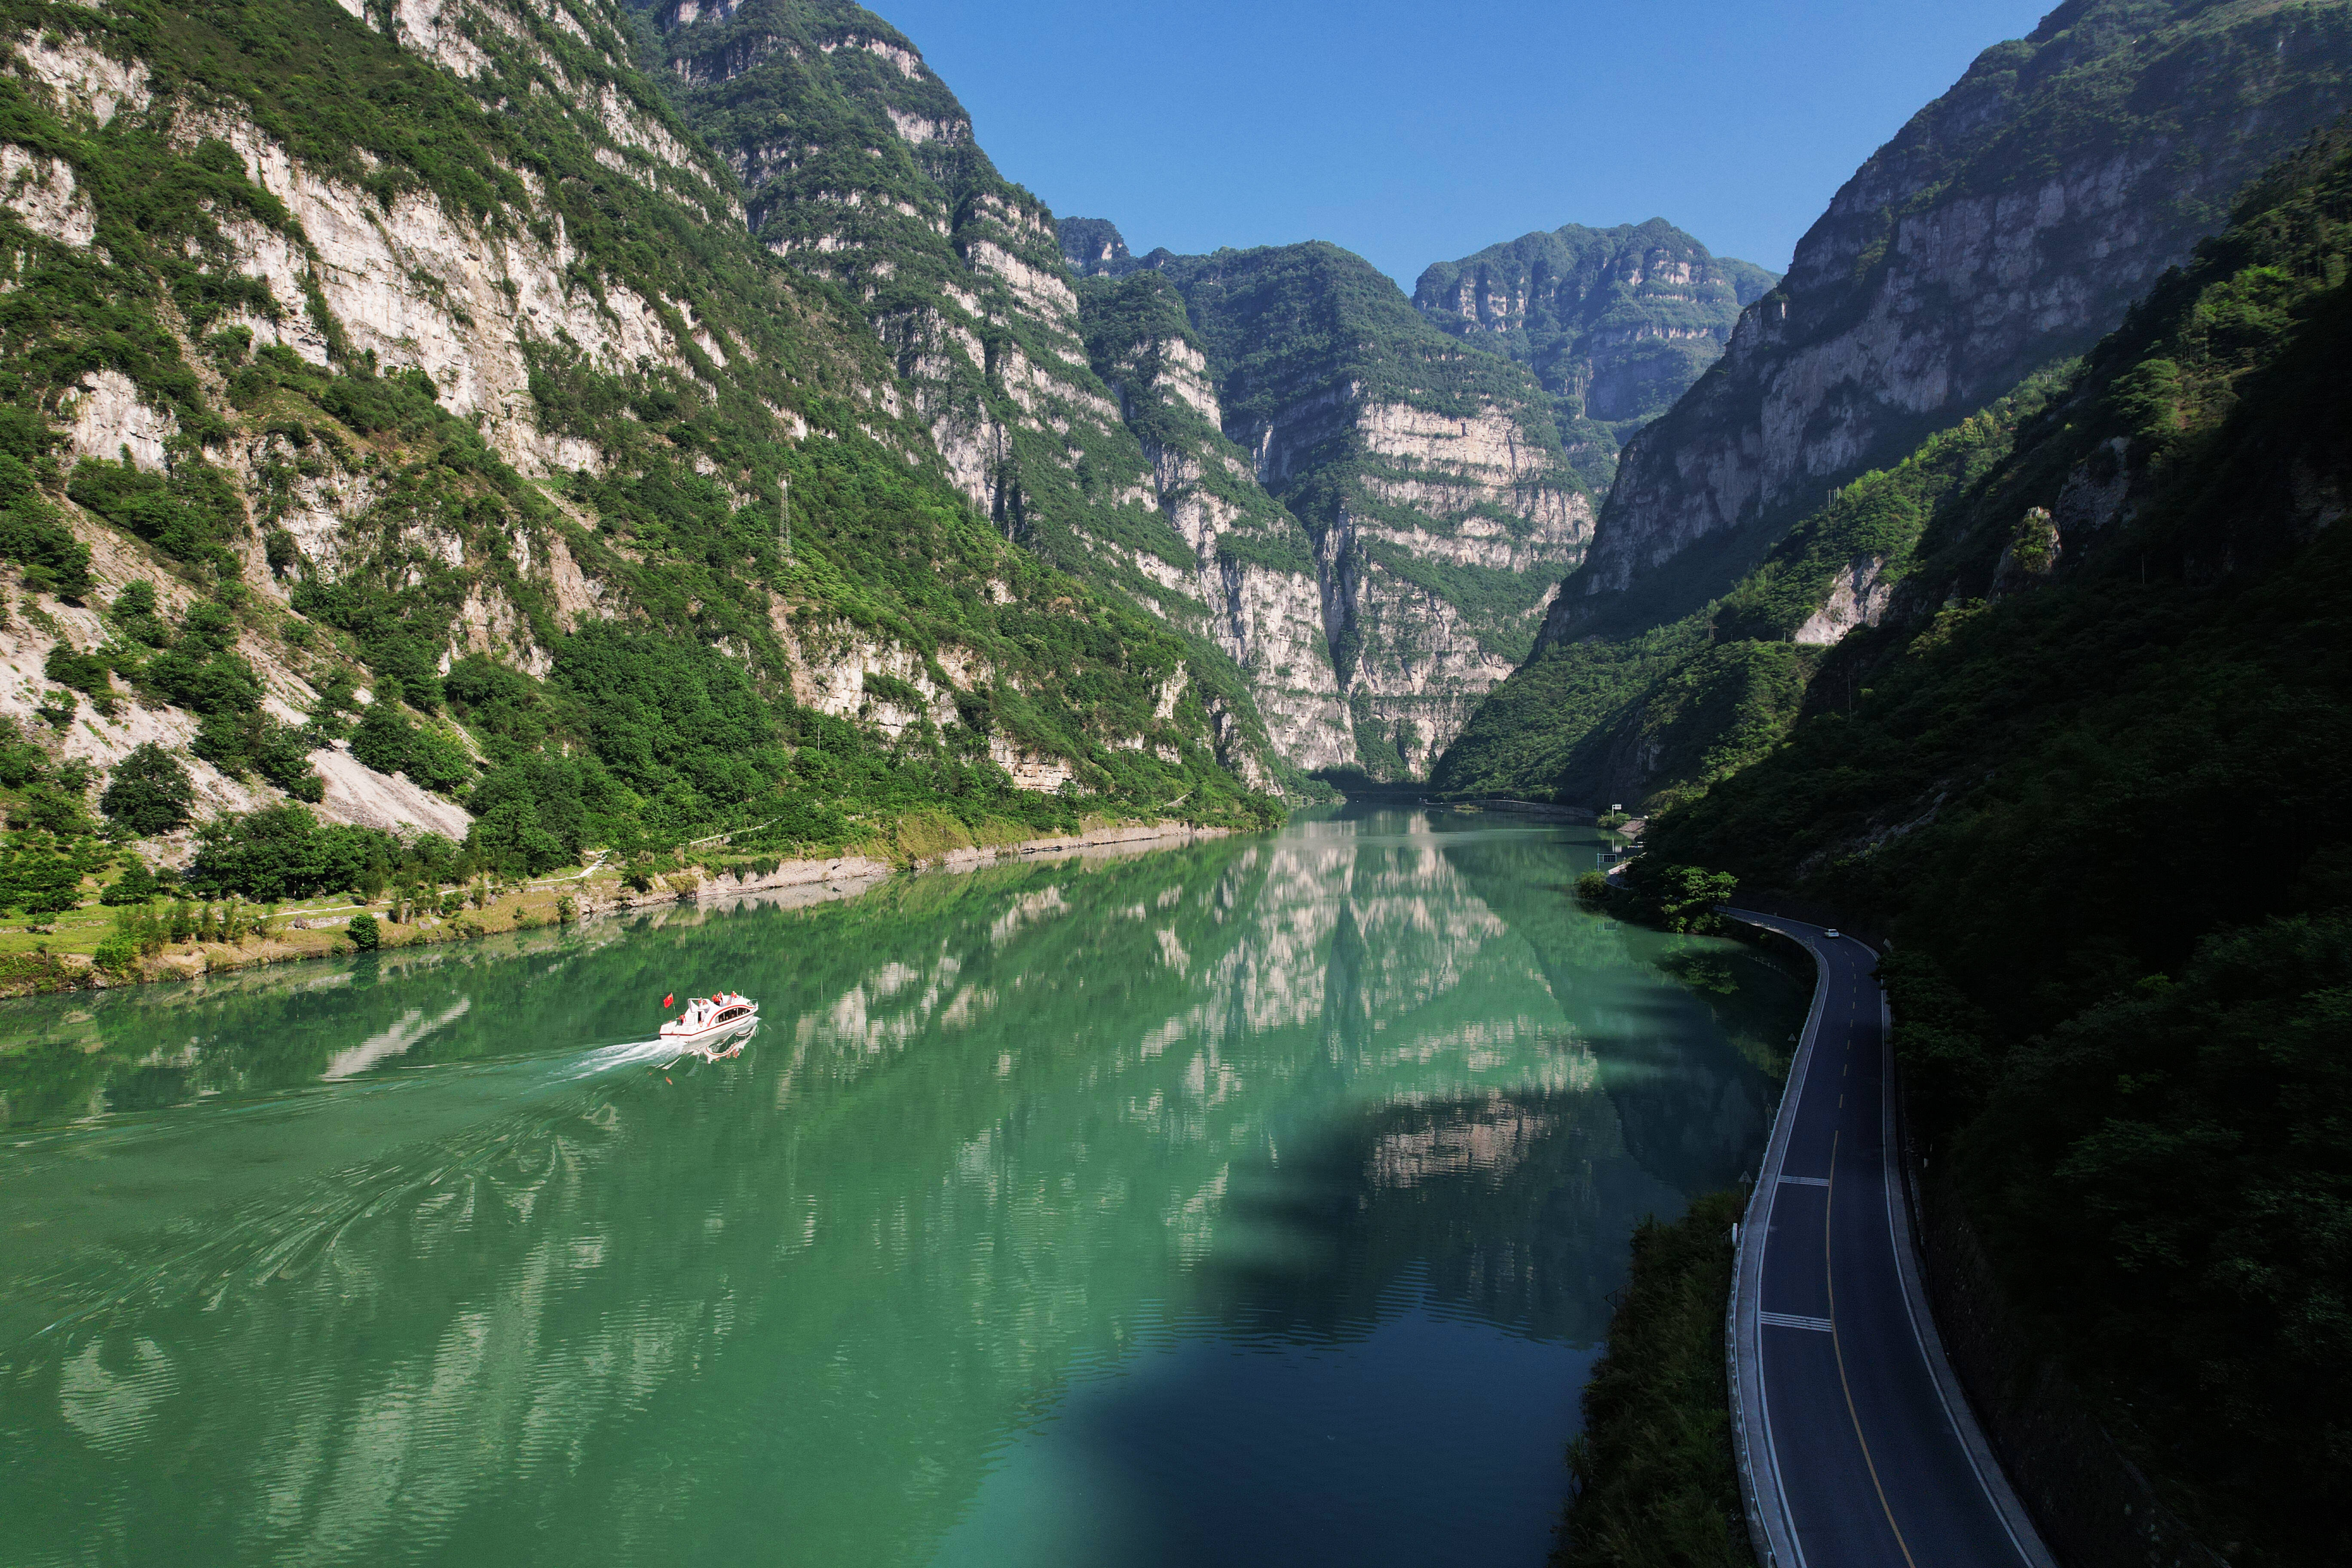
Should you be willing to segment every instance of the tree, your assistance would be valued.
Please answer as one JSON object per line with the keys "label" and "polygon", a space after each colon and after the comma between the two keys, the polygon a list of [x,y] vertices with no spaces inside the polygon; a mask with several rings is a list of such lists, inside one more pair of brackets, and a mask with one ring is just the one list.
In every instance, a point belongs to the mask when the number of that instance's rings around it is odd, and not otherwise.
{"label": "tree", "polygon": [[282,724],[263,711],[251,711],[206,715],[190,746],[193,753],[237,779],[256,771],[268,783],[299,800],[314,803],[323,799],[323,780],[310,765],[310,737],[301,728]]}
{"label": "tree", "polygon": [[415,730],[403,710],[398,683],[387,678],[378,683],[373,702],[361,718],[351,738],[351,754],[364,765],[380,773],[395,773],[411,764],[415,741]]}
{"label": "tree", "polygon": [[159,883],[144,861],[134,855],[129,855],[127,866],[121,874],[101,892],[100,903],[112,907],[142,905],[152,900],[159,890]]}
{"label": "tree", "polygon": [[474,841],[482,855],[508,877],[538,875],[565,864],[568,858],[562,842],[542,826],[533,803],[526,795],[505,800],[484,814],[476,823]]}
{"label": "tree", "polygon": [[386,860],[390,837],[373,829],[343,825],[321,826],[306,807],[289,803],[235,817],[217,817],[198,830],[199,847],[184,879],[190,889],[203,897],[237,895],[272,902],[362,886],[376,862]]}
{"label": "tree", "polygon": [[417,727],[411,731],[409,752],[404,769],[414,781],[439,793],[453,794],[472,781],[475,773],[470,756],[455,739],[430,724]]}
{"label": "tree", "polygon": [[117,764],[100,803],[101,813],[142,837],[185,826],[193,819],[194,790],[184,767],[175,757],[152,742],[137,746]]}
{"label": "tree", "polygon": [[1715,907],[1733,897],[1738,884],[1736,876],[1691,865],[1664,863],[1653,855],[1633,860],[1627,873],[1627,882],[1646,908],[1647,917],[1666,930],[1677,931],[1706,931],[1716,928]]}
{"label": "tree", "polygon": [[362,952],[377,950],[381,942],[381,930],[376,917],[370,913],[362,912],[352,917],[347,928],[347,934],[354,948]]}

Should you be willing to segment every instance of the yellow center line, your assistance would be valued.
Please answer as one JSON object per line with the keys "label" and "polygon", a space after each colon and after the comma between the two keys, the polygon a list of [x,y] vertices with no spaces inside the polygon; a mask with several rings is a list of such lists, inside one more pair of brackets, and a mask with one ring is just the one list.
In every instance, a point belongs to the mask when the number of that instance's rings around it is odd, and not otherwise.
{"label": "yellow center line", "polygon": [[1916,1568],[1916,1563],[1896,1522],[1877,1474],[1870,1448],[1860,1425],[1843,1359],[1842,1338],[1835,1326],[1833,1270],[1829,1266],[1833,1224],[1835,1155],[1840,1133],[1833,1131],[1830,1184],[1825,1199],[1825,1224],[1824,1241],[1825,1281],[1830,1305],[1833,1352],[1837,1360],[1842,1387],[1853,1429],[1884,1513],[1909,1567]]}

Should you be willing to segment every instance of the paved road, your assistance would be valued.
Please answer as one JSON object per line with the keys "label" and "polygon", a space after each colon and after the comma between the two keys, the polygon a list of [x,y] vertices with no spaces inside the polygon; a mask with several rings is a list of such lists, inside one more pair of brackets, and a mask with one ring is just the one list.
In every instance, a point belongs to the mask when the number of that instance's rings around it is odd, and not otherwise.
{"label": "paved road", "polygon": [[1741,912],[1738,918],[1784,932],[1812,950],[1823,973],[1745,1229],[1732,1322],[1734,1369],[1750,1493],[1776,1568],[2049,1568],[2051,1560],[1986,1447],[1945,1360],[1919,1283],[1910,1211],[1895,1152],[1886,1045],[1874,952],[1864,943],[1792,921]]}

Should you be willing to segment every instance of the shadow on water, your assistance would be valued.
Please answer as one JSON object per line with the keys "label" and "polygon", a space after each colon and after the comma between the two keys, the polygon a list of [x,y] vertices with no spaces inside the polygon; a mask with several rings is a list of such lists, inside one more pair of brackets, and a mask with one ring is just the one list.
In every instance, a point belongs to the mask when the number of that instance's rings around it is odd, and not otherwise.
{"label": "shadow on water", "polygon": [[[1768,1085],[1724,1025],[1769,999],[1692,990],[1664,940],[1586,915],[1565,898],[1583,840],[1391,812],[1306,821],[1284,835],[1117,861],[898,879],[841,905],[662,914],[347,965],[0,1009],[29,1050],[0,1058],[10,1144],[0,1184],[0,1534],[7,1561],[567,1563],[730,1558],[794,1563],[1289,1562],[1447,1563],[1540,1554],[1580,1384],[1622,1270],[1625,1231],[1752,1162]],[[663,1068],[640,1053],[662,995],[727,985],[761,997],[769,1022],[740,1060]]]}

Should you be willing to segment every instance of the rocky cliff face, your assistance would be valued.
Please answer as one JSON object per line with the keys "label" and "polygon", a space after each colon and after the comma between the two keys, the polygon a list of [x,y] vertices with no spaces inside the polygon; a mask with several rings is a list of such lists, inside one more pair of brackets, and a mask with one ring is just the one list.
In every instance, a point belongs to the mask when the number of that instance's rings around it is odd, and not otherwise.
{"label": "rocky cliff face", "polygon": [[[961,490],[999,524],[1017,531],[1039,507],[1040,458],[1057,479],[1071,465],[1030,438],[1045,428],[1080,440],[1119,428],[1117,409],[1088,369],[1076,326],[1076,305],[1048,212],[1035,199],[1001,177],[972,141],[969,116],[909,40],[859,6],[821,3],[718,5],[675,0],[652,11],[675,100],[743,183],[748,219],[760,243],[800,269],[838,283],[862,304]],[[1139,458],[1104,478],[1110,504],[1142,504]]]}
{"label": "rocky cliff face", "polygon": [[[25,171],[8,205],[37,244],[18,248],[34,301],[71,274],[152,335],[139,356],[110,356],[42,395],[54,434],[34,437],[60,467],[119,459],[157,486],[218,481],[235,520],[201,555],[223,579],[285,613],[305,587],[436,567],[456,593],[415,627],[427,674],[474,653],[544,673],[550,643],[572,625],[620,608],[610,552],[553,506],[483,527],[418,489],[390,432],[281,405],[284,380],[333,382],[335,364],[364,363],[375,381],[420,373],[435,410],[478,431],[485,458],[525,481],[606,468],[604,452],[551,420],[532,393],[533,372],[554,352],[587,374],[698,377],[746,353],[744,329],[709,301],[708,282],[663,267],[589,286],[599,267],[578,232],[593,205],[550,195],[550,165],[485,137],[472,203],[452,202],[369,140],[331,148],[319,125],[226,91],[196,95],[143,50],[142,28],[91,18],[10,35],[6,91],[21,106],[18,132],[60,153],[50,158],[8,144],[0,162]],[[370,22],[330,23],[320,49],[348,51],[356,77],[453,76],[473,91],[526,94],[530,130],[693,224],[739,222],[730,178],[688,145],[681,126],[627,64],[624,17],[593,4],[537,13],[493,5],[425,4]],[[463,834],[467,816],[457,805],[321,749],[328,816]],[[94,611],[63,605],[9,637],[0,713],[30,719],[55,649],[101,648],[114,634]],[[131,578],[159,578],[164,616],[212,594],[173,581],[173,555],[66,500],[61,518],[91,552],[93,599]],[[106,766],[140,742],[187,745],[198,717],[172,704],[135,701],[59,737],[63,753]],[[323,666],[257,629],[239,638],[277,715],[296,720],[319,701],[306,674]],[[76,186],[124,174],[99,138],[153,137],[142,176],[194,206],[149,228],[120,184],[95,200]],[[192,758],[200,795],[222,809],[245,809],[276,792]],[[138,279],[151,246],[170,247],[171,300],[152,305]],[[70,345],[76,322],[51,317],[18,350]],[[257,375],[273,351],[287,375]],[[771,431],[797,417],[772,408]]]}
{"label": "rocky cliff face", "polygon": [[[967,496],[1020,524],[1022,447],[1003,412],[1021,409],[1079,474],[1090,429],[1124,445],[1097,510],[1165,531],[1144,464],[1075,332],[1075,300],[1043,209],[977,175],[962,186],[941,275],[916,291],[940,310],[863,314],[797,267],[869,217],[943,239],[933,211],[808,167],[815,142],[731,144],[758,199],[636,68],[633,18],[600,0],[420,0],[394,8],[194,4],[181,31],[110,11],[59,16],[4,0],[0,233],[16,321],[0,353],[12,396],[0,433],[0,558],[14,572],[0,705],[59,754],[110,765],[138,742],[194,748],[199,791],[226,809],[275,799],[235,747],[331,709],[327,692],[394,679],[459,761],[430,795],[319,746],[328,813],[462,833],[476,771],[585,743],[550,717],[572,633],[614,622],[756,682],[783,725],[732,749],[646,757],[637,817],[706,831],[782,795],[843,799],[835,759],[952,771],[992,761],[1018,787],[1202,797],[1273,766],[1249,697],[1213,647],[1199,649],[993,534]],[[773,52],[909,84],[910,98],[825,100],[874,105],[899,157],[969,142],[910,48],[851,25],[671,61],[688,84]],[[890,258],[828,275],[881,296]],[[833,146],[840,168],[872,163],[863,121]],[[156,583],[152,612],[110,612],[125,583]],[[213,649],[220,684],[167,673]],[[541,715],[510,735],[480,705],[496,690],[504,713]],[[233,615],[191,638],[206,604]],[[85,696],[99,721],[59,722]]]}
{"label": "rocky cliff face", "polygon": [[1528,364],[1558,404],[1562,447],[1597,494],[1607,490],[1622,445],[1634,432],[1667,410],[1720,353],[1742,309],[1769,290],[1777,276],[1751,263],[1713,256],[1703,244],[1662,218],[1600,230],[1576,225],[1532,234],[1424,270],[1416,285],[1412,303],[1426,320],[1454,336]]}
{"label": "rocky cliff face", "polygon": [[2074,0],[2054,11],[2030,37],[1988,49],[1951,91],[1922,111],[1854,175],[1800,245],[1788,277],[1744,312],[1719,369],[1629,445],[1587,563],[1560,595],[1545,637],[1568,638],[1667,608],[1675,614],[1721,588],[1829,489],[1894,457],[2009,388],[2033,367],[2082,351],[2120,320],[2126,304],[2221,222],[2229,198],[2248,178],[2352,100],[2352,8],[2336,4],[2284,8],[2260,1]]}
{"label": "rocky cliff face", "polygon": [[[1334,670],[1310,538],[1297,519],[1258,484],[1254,463],[1223,431],[1223,411],[1208,362],[1175,288],[1154,270],[1117,282],[1083,285],[1086,332],[1094,366],[1113,393],[1149,463],[1158,507],[1193,553],[1190,570],[1170,566],[1165,587],[1206,606],[1208,634],[1247,674],[1271,739],[1284,758],[1305,770],[1343,768],[1355,761],[1352,721]],[[1114,232],[1087,238],[1086,247],[1108,253],[1126,249]]]}
{"label": "rocky cliff face", "polygon": [[[1228,383],[1261,331],[1281,337],[1295,322],[1221,316],[1227,353],[1199,317],[1139,296],[1078,300],[1081,279],[1132,278],[1142,267],[1104,220],[1055,221],[1036,199],[1003,179],[971,139],[969,119],[910,41],[863,9],[825,0],[761,0],[720,11],[675,0],[651,12],[677,103],[743,182],[748,221],[771,252],[845,289],[892,357],[906,412],[928,430],[957,486],[1010,538],[1196,638],[1230,679],[1203,694],[1238,756],[1262,750],[1302,770],[1357,763],[1390,776],[1423,773],[1475,702],[1528,647],[1545,595],[1590,534],[1591,501],[1561,460],[1546,398],[1530,378],[1446,343],[1363,263],[1328,247],[1293,247],[1254,269],[1272,279],[1302,263],[1319,277],[1293,290],[1307,310],[1372,330],[1349,361],[1295,353],[1288,392],[1256,386],[1236,410]],[[1150,268],[1190,296],[1202,268],[1156,256]]]}
{"label": "rocky cliff face", "polygon": [[1295,767],[1319,766],[1323,752],[1294,725],[1270,738],[1246,677],[1222,658],[1234,648],[1214,629],[1230,618],[1200,576],[1198,550],[1161,504],[1167,485],[1122,420],[1119,400],[1094,372],[1055,219],[1040,201],[1001,176],[972,139],[968,115],[909,40],[862,7],[826,1],[768,0],[721,8],[679,0],[650,10],[677,103],[744,183],[747,216],[761,244],[790,264],[846,289],[890,357],[906,411],[927,429],[957,488],[1012,542],[1143,607],[1199,643],[1208,658],[1202,696],[1217,720],[1231,765],[1261,781],[1276,758]]}
{"label": "rocky cliff face", "polygon": [[[1309,585],[1318,605],[1332,694],[1344,702],[1345,731],[1319,716],[1318,732],[1348,740],[1344,761],[1381,778],[1422,776],[1469,715],[1480,696],[1524,657],[1556,573],[1580,557],[1591,530],[1591,502],[1559,451],[1549,400],[1531,376],[1500,357],[1465,350],[1420,321],[1393,285],[1360,258],[1327,244],[1181,258],[1160,251],[1132,266],[1106,266],[1125,279],[1088,285],[1129,309],[1149,291],[1168,301],[1170,330],[1182,331],[1183,402],[1202,422],[1182,472],[1220,475],[1230,489],[1246,478],[1280,505],[1247,514],[1265,521],[1218,532],[1219,568],[1244,601],[1283,606],[1285,625],[1300,627]],[[1332,712],[1318,674],[1313,700],[1318,716]],[[1146,446],[1165,453],[1169,441],[1146,432]],[[1183,328],[1174,328],[1174,296],[1181,295]]]}

